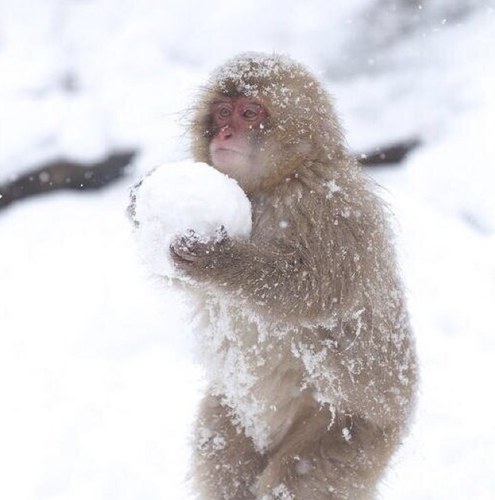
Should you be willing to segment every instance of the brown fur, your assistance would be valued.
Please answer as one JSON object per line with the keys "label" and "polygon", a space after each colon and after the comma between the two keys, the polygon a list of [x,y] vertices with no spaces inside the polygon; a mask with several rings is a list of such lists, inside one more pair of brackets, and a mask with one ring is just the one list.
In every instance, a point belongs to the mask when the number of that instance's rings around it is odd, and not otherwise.
{"label": "brown fur", "polygon": [[265,176],[245,187],[253,206],[253,229],[249,241],[224,240],[207,244],[180,240],[172,248],[177,265],[195,281],[205,343],[205,354],[211,394],[205,397],[198,419],[194,465],[195,484],[203,499],[277,499],[281,500],[372,499],[378,481],[407,428],[413,404],[416,381],[415,356],[385,208],[344,147],[342,133],[327,94],[314,77],[300,65],[283,57],[248,54],[232,59],[217,71],[199,98],[192,125],[193,151],[196,161],[210,162],[208,147],[211,136],[210,104],[223,95],[256,96],[269,110],[270,118],[260,135]]}

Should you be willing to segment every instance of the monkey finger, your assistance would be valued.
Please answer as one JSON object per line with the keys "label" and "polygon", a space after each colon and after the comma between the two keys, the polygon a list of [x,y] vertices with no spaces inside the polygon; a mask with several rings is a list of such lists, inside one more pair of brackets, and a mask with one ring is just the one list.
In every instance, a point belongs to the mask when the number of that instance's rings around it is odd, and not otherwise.
{"label": "monkey finger", "polygon": [[187,245],[183,238],[179,238],[173,242],[170,246],[171,253],[174,260],[179,260],[183,262],[187,262],[191,263],[197,260],[198,256],[194,253],[194,249]]}
{"label": "monkey finger", "polygon": [[217,244],[226,242],[230,238],[226,229],[224,225],[222,225],[216,229],[214,241]]}

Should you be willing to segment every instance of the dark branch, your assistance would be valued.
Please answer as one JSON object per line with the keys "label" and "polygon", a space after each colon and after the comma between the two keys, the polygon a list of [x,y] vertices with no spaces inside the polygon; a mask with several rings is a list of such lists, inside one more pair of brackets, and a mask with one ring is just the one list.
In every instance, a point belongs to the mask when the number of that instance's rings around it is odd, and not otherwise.
{"label": "dark branch", "polygon": [[420,145],[419,139],[410,139],[403,142],[385,146],[376,147],[372,151],[358,155],[357,158],[362,165],[369,166],[378,166],[398,164],[404,160],[411,151]]}
{"label": "dark branch", "polygon": [[136,155],[136,151],[122,151],[110,155],[102,161],[90,165],[68,161],[63,159],[50,162],[21,175],[14,180],[4,184],[0,184],[0,208],[3,208],[18,200],[43,193],[62,189],[75,190],[95,190],[103,187],[122,177],[125,173],[127,167]]}

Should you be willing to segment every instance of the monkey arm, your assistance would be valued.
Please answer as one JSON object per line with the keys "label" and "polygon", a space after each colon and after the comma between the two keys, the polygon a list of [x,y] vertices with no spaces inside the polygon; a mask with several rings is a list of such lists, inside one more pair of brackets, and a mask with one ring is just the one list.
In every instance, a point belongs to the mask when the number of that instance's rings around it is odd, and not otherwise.
{"label": "monkey arm", "polygon": [[[278,317],[303,321],[314,321],[322,319],[333,309],[342,304],[342,294],[350,294],[349,281],[342,277],[347,271],[350,280],[352,271],[349,266],[339,265],[339,281],[332,280],[332,270],[321,268],[322,252],[329,249],[308,249],[304,246],[293,247],[275,242],[261,245],[248,241],[233,240],[227,237],[220,240],[214,239],[204,242],[189,233],[178,238],[171,244],[171,253],[176,266],[185,274],[197,281],[205,283],[236,295],[239,299],[244,300],[265,312],[272,313]],[[322,260],[326,263],[330,258]]]}

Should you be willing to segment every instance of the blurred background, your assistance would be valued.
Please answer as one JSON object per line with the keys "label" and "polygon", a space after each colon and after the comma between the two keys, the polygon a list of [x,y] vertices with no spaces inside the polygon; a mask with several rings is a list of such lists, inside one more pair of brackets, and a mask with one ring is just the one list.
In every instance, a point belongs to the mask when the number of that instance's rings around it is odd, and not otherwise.
{"label": "blurred background", "polygon": [[492,192],[495,179],[495,0],[410,0],[284,1],[65,0],[0,0],[0,499],[85,499],[187,499],[188,438],[203,379],[192,357],[188,310],[181,298],[157,280],[149,277],[136,257],[125,212],[130,186],[155,165],[188,157],[188,142],[184,130],[185,114],[197,90],[215,66],[236,53],[255,50],[283,52],[308,65],[330,90],[346,130],[349,149],[364,161],[375,158],[364,170],[383,186],[381,193],[396,214],[397,241],[421,363],[421,387],[414,427],[379,490],[382,499],[495,499],[495,403],[492,388],[495,377],[495,197]]}

